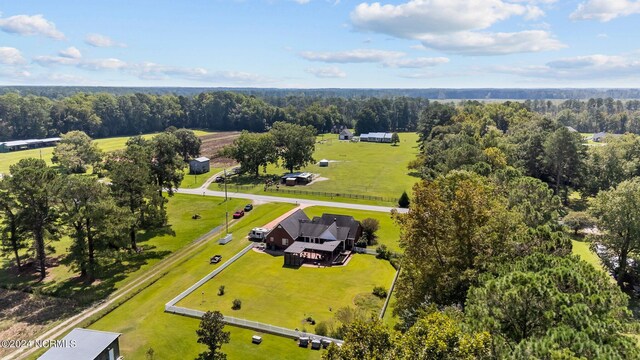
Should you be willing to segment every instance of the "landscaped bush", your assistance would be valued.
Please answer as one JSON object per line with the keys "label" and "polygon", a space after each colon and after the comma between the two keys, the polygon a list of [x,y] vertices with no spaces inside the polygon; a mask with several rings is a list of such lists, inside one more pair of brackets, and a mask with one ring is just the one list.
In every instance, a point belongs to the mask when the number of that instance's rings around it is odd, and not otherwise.
{"label": "landscaped bush", "polygon": [[364,236],[359,239],[358,240],[355,245],[356,247],[365,248],[367,245],[367,240]]}
{"label": "landscaped bush", "polygon": [[312,325],[315,325],[316,323],[314,319],[310,316],[306,318],[306,321]]}
{"label": "landscaped bush", "polygon": [[218,295],[221,296],[225,294],[225,287],[224,285],[220,285],[218,292]]}
{"label": "landscaped bush", "polygon": [[380,298],[386,298],[387,294],[387,292],[385,288],[381,286],[377,286],[375,287],[374,287],[372,292],[373,294],[374,295]]}
{"label": "landscaped bush", "polygon": [[315,334],[321,336],[327,336],[328,332],[328,326],[326,322],[324,321],[320,321],[315,327]]}
{"label": "landscaped bush", "polygon": [[408,195],[405,190],[399,199],[398,204],[400,208],[408,208],[410,204],[410,200]]}
{"label": "landscaped bush", "polygon": [[242,303],[240,299],[234,299],[232,303],[232,308],[233,310],[237,310],[241,309],[241,305]]}
{"label": "landscaped bush", "polygon": [[389,260],[390,260],[391,256],[392,256],[392,252],[388,249],[386,245],[383,244],[376,248],[376,253],[377,253],[376,257],[380,259]]}

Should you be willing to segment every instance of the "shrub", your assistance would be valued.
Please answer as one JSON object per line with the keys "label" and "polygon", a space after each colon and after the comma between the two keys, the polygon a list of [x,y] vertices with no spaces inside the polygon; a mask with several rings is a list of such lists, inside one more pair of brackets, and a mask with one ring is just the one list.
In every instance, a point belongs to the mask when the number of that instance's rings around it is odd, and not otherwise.
{"label": "shrub", "polygon": [[328,332],[328,326],[326,322],[324,321],[320,321],[315,327],[315,334],[321,336],[327,336]]}
{"label": "shrub", "polygon": [[391,256],[392,256],[392,252],[389,250],[388,249],[386,245],[383,244],[376,248],[376,253],[377,253],[376,257],[380,259],[389,260],[390,260]]}
{"label": "shrub", "polygon": [[385,288],[381,286],[377,286],[375,287],[374,287],[372,292],[373,294],[374,295],[380,298],[386,298],[387,294],[387,292]]}
{"label": "shrub", "polygon": [[371,218],[367,218],[361,221],[362,229],[363,230],[362,237],[366,239],[368,245],[374,245],[376,242],[376,233],[379,228],[379,220]]}
{"label": "shrub", "polygon": [[240,299],[234,299],[232,303],[232,308],[233,310],[237,310],[241,309],[241,305],[242,303]]}
{"label": "shrub", "polygon": [[218,292],[218,295],[221,296],[225,294],[225,287],[224,285],[220,285]]}
{"label": "shrub", "polygon": [[365,248],[367,245],[367,239],[363,236],[360,238],[359,238],[355,245],[356,247]]}
{"label": "shrub", "polygon": [[408,208],[410,204],[410,200],[408,195],[407,194],[405,190],[400,197],[398,201],[398,204],[400,208]]}

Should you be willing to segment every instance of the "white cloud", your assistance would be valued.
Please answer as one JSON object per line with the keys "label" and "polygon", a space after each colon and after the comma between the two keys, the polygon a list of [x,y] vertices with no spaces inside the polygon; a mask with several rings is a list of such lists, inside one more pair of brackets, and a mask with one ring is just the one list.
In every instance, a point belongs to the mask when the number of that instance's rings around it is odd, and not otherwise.
{"label": "white cloud", "polygon": [[62,57],[68,58],[75,59],[81,58],[82,56],[81,52],[75,47],[69,47],[69,48],[59,51],[59,56]]}
{"label": "white cloud", "polygon": [[521,32],[505,33],[461,32],[442,35],[427,34],[421,37],[422,44],[426,47],[444,51],[450,53],[468,55],[498,55],[518,53],[548,51],[549,50],[557,50],[566,47],[563,43],[551,36],[550,32],[539,30],[530,30]]}
{"label": "white cloud", "polygon": [[436,57],[432,58],[422,57],[417,58],[395,59],[386,61],[382,64],[386,67],[399,68],[420,68],[431,67],[447,63],[449,62],[449,59],[445,57]]}
{"label": "white cloud", "polygon": [[98,59],[84,60],[79,62],[78,66],[85,69],[97,71],[102,70],[114,70],[125,69],[129,66],[127,63],[119,59],[115,58],[108,58],[104,59]]}
{"label": "white cloud", "polygon": [[498,32],[486,31],[498,22],[517,16],[530,20],[544,16],[544,11],[534,4],[542,3],[547,5],[555,0],[523,0],[519,1],[487,0],[470,1],[466,0],[410,0],[398,5],[383,5],[377,2],[369,4],[363,3],[357,6],[351,14],[351,21],[355,28],[362,31],[370,31],[389,35],[400,38],[420,40],[425,47],[458,54],[479,55],[491,55],[556,50],[565,46],[558,40],[554,39],[550,33],[545,31]]}
{"label": "white cloud", "polygon": [[614,78],[638,78],[640,71],[640,61],[627,56],[594,54],[590,55],[564,58],[549,62],[543,65],[539,65],[519,67],[499,66],[494,69],[494,72],[507,73],[529,78],[544,78],[578,80],[588,80],[596,78],[601,78],[605,79]]}
{"label": "white cloud", "polygon": [[120,43],[115,41],[109,37],[104,35],[93,33],[95,34],[88,34],[85,38],[85,43],[95,47],[126,47],[126,44]]}
{"label": "white cloud", "polygon": [[132,64],[126,69],[138,77],[145,80],[162,80],[175,77],[202,82],[207,82],[243,84],[270,83],[274,81],[259,75],[246,72],[234,71],[226,71],[210,72],[204,68],[200,68],[169,66],[162,65],[151,62],[146,62],[138,64]]}
{"label": "white cloud", "polygon": [[343,71],[337,67],[326,67],[322,68],[307,68],[305,71],[319,78],[344,78],[347,74]]}
{"label": "white cloud", "polygon": [[63,56],[53,56],[46,55],[42,56],[38,56],[34,57],[33,61],[42,66],[46,67],[52,65],[75,65],[79,64],[80,60],[76,58],[72,58]]}
{"label": "white cloud", "polygon": [[464,0],[409,0],[408,2],[398,5],[382,5],[378,2],[370,4],[360,3],[351,14],[351,20],[357,29],[378,32],[405,38],[413,38],[428,33],[445,33],[474,30],[485,29],[499,21],[507,19],[515,15],[525,16],[528,10],[526,6],[495,0],[472,1]]}
{"label": "white cloud", "polygon": [[640,1],[618,0],[589,0],[580,4],[579,4],[577,8],[569,17],[573,20],[595,20],[603,22],[607,22],[618,17],[627,16],[640,13]]}
{"label": "white cloud", "polygon": [[292,0],[299,4],[306,4],[310,2],[310,0]]}
{"label": "white cloud", "polygon": [[405,53],[394,51],[367,49],[357,49],[353,50],[332,52],[317,52],[309,51],[301,52],[300,56],[307,60],[324,62],[329,63],[374,63],[402,57]]}
{"label": "white cloud", "polygon": [[23,64],[26,62],[20,51],[18,49],[11,47],[0,47],[0,63],[7,65],[18,65]]}
{"label": "white cloud", "polygon": [[54,23],[47,20],[42,15],[38,14],[39,15],[17,15],[6,18],[0,18],[0,29],[5,32],[10,33],[28,36],[35,35],[40,35],[59,40],[63,40],[65,37],[63,33],[56,29],[56,27]]}

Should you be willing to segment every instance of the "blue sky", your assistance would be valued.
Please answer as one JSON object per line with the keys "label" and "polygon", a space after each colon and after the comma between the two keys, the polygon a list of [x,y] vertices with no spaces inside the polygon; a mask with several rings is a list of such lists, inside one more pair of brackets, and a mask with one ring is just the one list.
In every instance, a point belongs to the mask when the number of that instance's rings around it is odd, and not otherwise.
{"label": "blue sky", "polygon": [[97,0],[93,1],[67,0],[0,0],[0,85],[185,86],[212,87],[382,88],[567,87],[638,87],[640,77],[640,1],[624,0],[425,0],[384,1],[312,0]]}

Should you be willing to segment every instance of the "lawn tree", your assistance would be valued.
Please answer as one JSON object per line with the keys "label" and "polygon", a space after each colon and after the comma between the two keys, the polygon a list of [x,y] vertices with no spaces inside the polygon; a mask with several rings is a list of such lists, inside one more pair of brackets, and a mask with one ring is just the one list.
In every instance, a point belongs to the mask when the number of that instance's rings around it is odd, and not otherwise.
{"label": "lawn tree", "polygon": [[46,239],[56,240],[58,233],[58,212],[56,208],[56,199],[53,184],[58,176],[56,171],[52,168],[47,166],[44,160],[29,158],[21,160],[16,164],[10,166],[9,188],[22,208],[19,225],[33,236],[35,251],[41,280],[46,277]]}
{"label": "lawn tree", "polygon": [[637,253],[640,249],[640,177],[622,182],[614,189],[606,191],[601,191],[591,203],[590,212],[596,219],[597,226],[603,233],[593,238],[605,246],[609,255],[605,262],[606,264],[611,258],[614,263],[610,265],[615,273],[615,277],[619,285],[626,290],[632,289],[634,284],[633,279],[637,276],[632,276],[629,261],[630,256]]}
{"label": "lawn tree", "polygon": [[203,316],[198,329],[196,331],[198,338],[197,342],[205,345],[208,347],[208,351],[203,352],[198,355],[197,360],[223,360],[228,357],[221,350],[222,345],[230,341],[230,332],[224,331],[224,316],[218,311],[207,311]]}
{"label": "lawn tree", "polygon": [[565,225],[574,231],[574,235],[578,235],[579,230],[593,227],[595,224],[595,220],[588,212],[580,211],[572,211],[567,214],[562,220]]}
{"label": "lawn tree", "polygon": [[182,157],[186,163],[190,158],[194,158],[200,155],[200,151],[202,140],[191,130],[182,128],[174,131],[173,133],[179,141],[178,152]]}
{"label": "lawn tree", "polygon": [[362,231],[362,236],[366,241],[368,245],[374,245],[377,237],[376,233],[379,228],[379,220],[372,218],[366,218],[361,221]]}
{"label": "lawn tree", "polygon": [[11,253],[15,259],[16,265],[19,271],[23,268],[20,257],[20,250],[26,247],[25,230],[20,221],[20,216],[22,216],[22,208],[18,202],[15,195],[11,189],[8,176],[0,179],[0,240],[3,252]]}
{"label": "lawn tree", "polygon": [[62,135],[60,143],[53,150],[52,162],[59,165],[64,173],[85,173],[88,165],[93,165],[99,162],[101,158],[101,152],[96,145],[88,135],[81,131],[71,131]]}
{"label": "lawn tree", "polygon": [[281,166],[291,172],[305,166],[314,161],[313,156],[315,149],[315,129],[310,126],[303,126],[281,122],[275,122],[269,132],[274,136],[276,145],[278,149],[278,154],[282,161]]}
{"label": "lawn tree", "polygon": [[495,277],[487,277],[477,286],[470,289],[465,309],[465,316],[472,329],[488,331],[492,337],[492,349],[494,358],[504,358],[514,354],[523,354],[514,358],[535,358],[552,359],[554,353],[565,352],[576,358],[598,358],[627,359],[640,357],[640,349],[635,344],[635,340],[622,334],[630,330],[631,313],[627,308],[627,298],[605,273],[574,256],[561,257],[541,254],[535,254],[511,264],[505,262]]}
{"label": "lawn tree", "polygon": [[398,206],[401,208],[408,208],[410,204],[410,200],[408,195],[406,191],[403,191],[403,192],[398,201]]}
{"label": "lawn tree", "polygon": [[397,132],[393,132],[395,133],[392,133],[391,140],[392,145],[396,146],[400,141],[400,140],[399,136]]}
{"label": "lawn tree", "polygon": [[544,163],[550,177],[553,181],[556,195],[561,196],[566,201],[568,196],[566,188],[568,184],[575,183],[583,164],[585,156],[585,151],[579,134],[572,133],[565,127],[560,127],[548,137],[544,143]]}
{"label": "lawn tree", "polygon": [[112,185],[111,189],[117,204],[128,210],[131,220],[129,231],[130,245],[132,249],[137,250],[136,240],[137,236],[137,231],[143,228],[151,228],[155,226],[161,226],[166,223],[166,213],[162,208],[160,203],[164,201],[158,194],[151,168],[149,148],[135,139],[129,142],[126,149],[111,153],[107,162],[107,167]]}
{"label": "lawn tree", "polygon": [[[185,168],[185,164],[178,152],[180,146],[180,142],[174,134],[168,132],[164,132],[153,137],[148,144],[150,149],[151,163],[151,169],[160,198],[162,198],[162,193],[164,189],[170,197],[174,194],[174,189],[178,188],[184,176],[183,169]],[[164,209],[164,200],[160,204]]]}
{"label": "lawn tree", "polygon": [[409,326],[415,319],[411,313],[425,302],[440,305],[460,305],[464,303],[468,287],[476,282],[479,275],[501,261],[506,261],[514,256],[517,240],[524,241],[525,226],[520,215],[507,209],[507,200],[500,196],[484,177],[468,172],[454,171],[445,177],[440,177],[432,182],[423,181],[415,185],[411,208],[407,214],[394,213],[393,217],[401,230],[400,246],[404,251],[401,272],[396,285],[397,306],[395,311]]}
{"label": "lawn tree", "polygon": [[85,176],[72,175],[59,178],[57,185],[57,191],[61,206],[62,219],[70,228],[73,241],[68,258],[80,271],[81,275],[88,283],[92,283],[95,278],[97,267],[96,253],[105,248],[110,241],[127,237],[128,227],[127,214],[125,210],[117,206],[110,193],[108,186],[93,179]]}
{"label": "lawn tree", "polygon": [[258,178],[260,167],[266,168],[268,164],[277,162],[277,150],[274,136],[270,133],[251,133],[244,131],[235,139],[232,145],[223,150],[224,154],[240,163],[242,173],[246,172]]}

